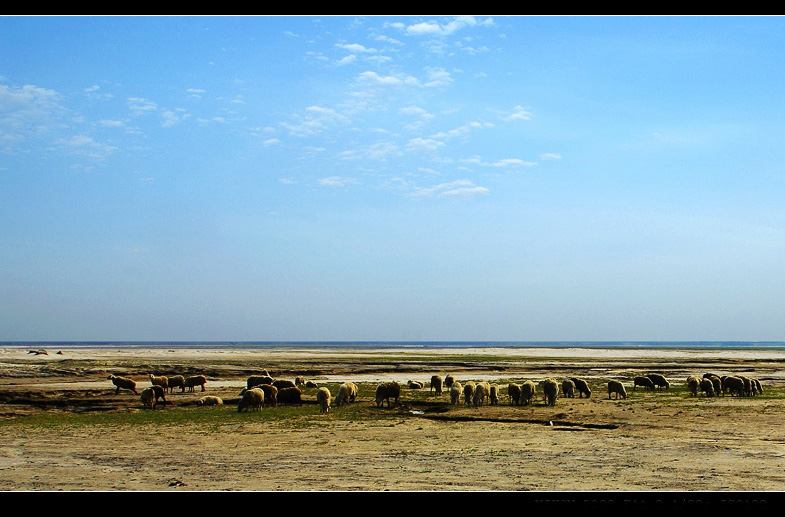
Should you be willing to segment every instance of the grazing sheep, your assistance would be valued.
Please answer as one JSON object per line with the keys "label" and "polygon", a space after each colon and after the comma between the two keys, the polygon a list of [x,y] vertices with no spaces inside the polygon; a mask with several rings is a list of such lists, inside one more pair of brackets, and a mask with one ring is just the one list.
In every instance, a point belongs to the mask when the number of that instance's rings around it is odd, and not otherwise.
{"label": "grazing sheep", "polygon": [[302,392],[299,388],[295,387],[286,387],[278,390],[277,399],[277,403],[282,404],[293,404],[302,405]]}
{"label": "grazing sheep", "polygon": [[536,390],[536,386],[534,382],[530,380],[526,380],[521,386],[521,403],[524,405],[528,405],[532,404],[535,396]]}
{"label": "grazing sheep", "polygon": [[199,406],[204,406],[223,405],[223,401],[220,397],[214,396],[204,396],[195,402]]}
{"label": "grazing sheep", "polygon": [[586,381],[582,379],[578,378],[571,378],[575,386],[579,393],[579,398],[583,398],[584,393],[588,399],[591,395],[591,391]]}
{"label": "grazing sheep", "polygon": [[441,376],[437,375],[433,375],[431,378],[430,387],[430,391],[436,391],[436,395],[442,395],[442,391],[443,381]]}
{"label": "grazing sheep", "polygon": [[397,382],[385,382],[379,385],[378,384],[375,394],[375,400],[378,407],[383,407],[384,400],[386,400],[389,408],[390,407],[390,398],[394,398],[397,406],[400,395],[401,387]]}
{"label": "grazing sheep", "polygon": [[462,387],[459,381],[453,381],[453,382],[450,388],[450,396],[452,405],[456,405],[460,402],[460,398],[462,393]]}
{"label": "grazing sheep", "polygon": [[305,385],[306,388],[317,388],[319,387],[318,384],[310,380],[308,380]]}
{"label": "grazing sheep", "polygon": [[475,407],[483,405],[486,400],[490,397],[490,384],[487,382],[480,382],[476,384],[474,392],[473,399],[473,403]]}
{"label": "grazing sheep", "polygon": [[342,383],[339,387],[335,402],[336,406],[341,406],[341,405],[349,403],[352,393],[356,393],[356,387],[354,387],[353,383]]}
{"label": "grazing sheep", "polygon": [[275,407],[277,406],[278,388],[270,384],[262,384],[255,387],[260,389],[264,392],[265,396],[265,400],[264,401],[265,405]]}
{"label": "grazing sheep", "polygon": [[264,402],[264,392],[260,389],[256,388],[252,388],[246,390],[238,404],[238,412],[242,412],[243,408],[247,412],[249,407],[259,412],[261,410]]}
{"label": "grazing sheep", "polygon": [[711,376],[709,377],[704,377],[711,381],[713,385],[714,395],[718,395],[722,394],[722,385],[721,380],[719,377],[715,376]]}
{"label": "grazing sheep", "polygon": [[450,389],[455,382],[456,382],[454,375],[450,374],[449,374],[445,377],[444,382],[444,387]]}
{"label": "grazing sheep", "polygon": [[544,398],[546,405],[555,406],[556,400],[558,396],[559,387],[558,383],[555,379],[552,378],[541,381],[540,384],[543,389],[544,394]]}
{"label": "grazing sheep", "polygon": [[468,381],[463,388],[463,393],[465,401],[465,405],[470,405],[475,393],[476,385],[473,381]]}
{"label": "grazing sheep", "polygon": [[168,385],[170,393],[173,393],[173,388],[177,387],[181,387],[181,392],[185,390],[184,382],[185,380],[184,376],[180,375],[168,377]]}
{"label": "grazing sheep", "polygon": [[347,383],[350,389],[349,402],[351,403],[355,402],[356,398],[357,398],[359,389],[358,388],[356,384],[352,382]]}
{"label": "grazing sheep", "polygon": [[407,383],[410,390],[411,389],[422,389],[423,387],[423,383],[416,381],[409,380]]}
{"label": "grazing sheep", "polygon": [[153,391],[155,396],[156,404],[157,404],[159,399],[161,399],[165,402],[167,402],[165,397],[166,389],[158,385],[152,385],[151,387]]}
{"label": "grazing sheep", "polygon": [[714,397],[714,387],[711,379],[703,378],[700,382],[700,389],[704,392],[706,396],[710,397]]}
{"label": "grazing sheep", "polygon": [[574,398],[575,386],[574,382],[569,379],[562,381],[562,391],[563,395],[567,398]]}
{"label": "grazing sheep", "polygon": [[263,384],[272,385],[273,379],[266,375],[254,375],[247,378],[246,384],[248,389]]}
{"label": "grazing sheep", "polygon": [[304,377],[302,376],[296,376],[294,380],[294,384],[297,386],[304,385],[306,381]]}
{"label": "grazing sheep", "polygon": [[687,382],[687,387],[692,396],[697,396],[700,385],[702,379],[701,379],[694,375],[692,375],[687,378],[686,384]]}
{"label": "grazing sheep", "polygon": [[510,399],[510,405],[519,405],[521,398],[521,388],[519,385],[510,383],[508,386],[508,395]]}
{"label": "grazing sheep", "polygon": [[625,400],[627,396],[626,391],[622,383],[614,380],[608,381],[608,398],[611,399],[611,394],[613,393],[616,395],[615,398],[618,399],[620,394]]}
{"label": "grazing sheep", "polygon": [[201,390],[202,392],[206,391],[205,386],[207,380],[204,375],[198,375],[194,376],[191,376],[185,379],[184,386],[188,392],[195,392],[195,386],[201,386]]}
{"label": "grazing sheep", "polygon": [[273,380],[272,385],[276,387],[279,391],[285,388],[291,388],[296,387],[295,383],[293,381],[284,379]]}
{"label": "grazing sheep", "polygon": [[653,383],[656,387],[664,387],[669,390],[669,383],[662,374],[648,374],[647,376]]}
{"label": "grazing sheep", "polygon": [[491,384],[490,387],[490,401],[491,405],[497,405],[499,402],[499,389],[497,385],[495,384]]}
{"label": "grazing sheep", "polygon": [[329,411],[330,401],[331,396],[330,391],[325,387],[323,387],[318,389],[316,396],[317,401],[320,407],[320,413],[326,413]]}
{"label": "grazing sheep", "polygon": [[738,377],[742,379],[743,383],[744,394],[747,396],[751,396],[752,394],[752,385],[751,381],[748,377],[739,375]]}
{"label": "grazing sheep", "polygon": [[763,393],[762,385],[758,379],[753,379],[754,382],[757,389],[758,393],[762,395]]}
{"label": "grazing sheep", "polygon": [[168,389],[168,378],[165,376],[155,376],[151,373],[149,376],[152,385],[156,385],[160,386],[164,389]]}
{"label": "grazing sheep", "polygon": [[654,390],[655,388],[654,382],[649,377],[643,376],[635,376],[634,379],[634,384],[633,391],[635,391],[636,387],[639,385],[649,389]]}
{"label": "grazing sheep", "polygon": [[119,390],[122,388],[131,390],[138,395],[136,388],[136,383],[131,379],[117,376],[113,375],[108,375],[107,379],[111,380],[116,387],[116,393],[114,394],[119,394]]}
{"label": "grazing sheep", "polygon": [[156,402],[154,391],[151,387],[149,387],[142,390],[141,395],[141,401],[146,409],[154,409]]}
{"label": "grazing sheep", "polygon": [[723,378],[723,392],[728,391],[732,397],[735,393],[735,395],[740,396],[745,393],[744,385],[744,381],[740,377],[732,376],[728,376]]}

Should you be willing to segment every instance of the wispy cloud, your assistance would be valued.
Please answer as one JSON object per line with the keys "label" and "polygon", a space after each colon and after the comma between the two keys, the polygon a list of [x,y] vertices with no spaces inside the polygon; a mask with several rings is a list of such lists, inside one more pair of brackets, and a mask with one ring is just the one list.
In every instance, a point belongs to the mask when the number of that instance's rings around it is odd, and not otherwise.
{"label": "wispy cloud", "polygon": [[347,185],[354,185],[359,184],[359,181],[354,178],[349,177],[335,176],[331,176],[317,180],[320,185],[332,187],[343,187]]}
{"label": "wispy cloud", "polygon": [[481,186],[477,186],[470,180],[467,179],[457,180],[457,181],[442,183],[429,187],[415,187],[408,196],[417,198],[428,197],[470,197],[489,193],[489,189]]}

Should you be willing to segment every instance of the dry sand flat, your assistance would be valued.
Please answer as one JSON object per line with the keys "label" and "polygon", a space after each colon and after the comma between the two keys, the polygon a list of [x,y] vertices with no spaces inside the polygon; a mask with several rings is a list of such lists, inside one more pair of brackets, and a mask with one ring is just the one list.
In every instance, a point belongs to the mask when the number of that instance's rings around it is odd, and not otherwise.
{"label": "dry sand flat", "polygon": [[[33,355],[26,349],[0,349],[0,490],[653,490],[783,490],[785,486],[785,400],[783,393],[785,354],[775,350],[714,350],[482,349],[282,350],[64,349],[63,354]],[[449,406],[449,395],[404,389],[400,407],[377,409],[372,391],[379,380],[428,380],[433,373],[453,373],[461,380],[500,379],[506,394],[506,381],[577,375],[588,379],[594,391],[591,398],[559,399],[555,407],[544,406],[540,396],[532,407],[509,406],[504,396],[500,406]],[[305,390],[305,405],[237,414],[235,404],[246,377],[264,366],[276,377],[291,378],[300,373],[330,387],[335,397],[337,383],[348,380],[361,383],[360,401],[320,416],[313,391]],[[194,403],[203,393],[173,393],[166,408],[153,413],[142,410],[139,397],[127,392],[115,395],[107,373],[128,375],[147,387],[147,373],[165,374],[171,370],[208,375],[207,393],[225,398],[225,408],[197,408]],[[762,380],[767,393],[760,397],[690,398],[681,390],[687,374],[745,372]],[[632,375],[652,371],[664,373],[674,384],[672,391],[634,392],[625,400],[609,400],[602,387],[610,379],[624,380],[630,392]]]}

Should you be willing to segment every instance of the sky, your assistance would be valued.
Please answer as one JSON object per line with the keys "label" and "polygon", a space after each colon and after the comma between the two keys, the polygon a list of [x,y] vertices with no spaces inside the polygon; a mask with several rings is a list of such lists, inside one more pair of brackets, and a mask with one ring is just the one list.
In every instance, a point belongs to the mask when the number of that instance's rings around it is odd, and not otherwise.
{"label": "sky", "polygon": [[5,17],[0,17],[0,341],[785,341],[785,17],[313,17]]}

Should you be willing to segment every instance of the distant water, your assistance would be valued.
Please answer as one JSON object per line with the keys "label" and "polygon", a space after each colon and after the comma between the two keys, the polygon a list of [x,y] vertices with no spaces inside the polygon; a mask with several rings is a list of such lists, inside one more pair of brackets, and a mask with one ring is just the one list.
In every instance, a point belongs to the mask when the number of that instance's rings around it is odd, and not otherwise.
{"label": "distant water", "polygon": [[289,342],[269,341],[212,341],[196,342],[184,341],[164,342],[79,341],[16,342],[10,341],[0,342],[0,348],[202,348],[206,349],[225,348],[247,349],[282,348],[436,348],[601,348],[626,349],[785,349],[785,342],[781,341],[643,341],[460,341],[322,341],[293,341]]}

